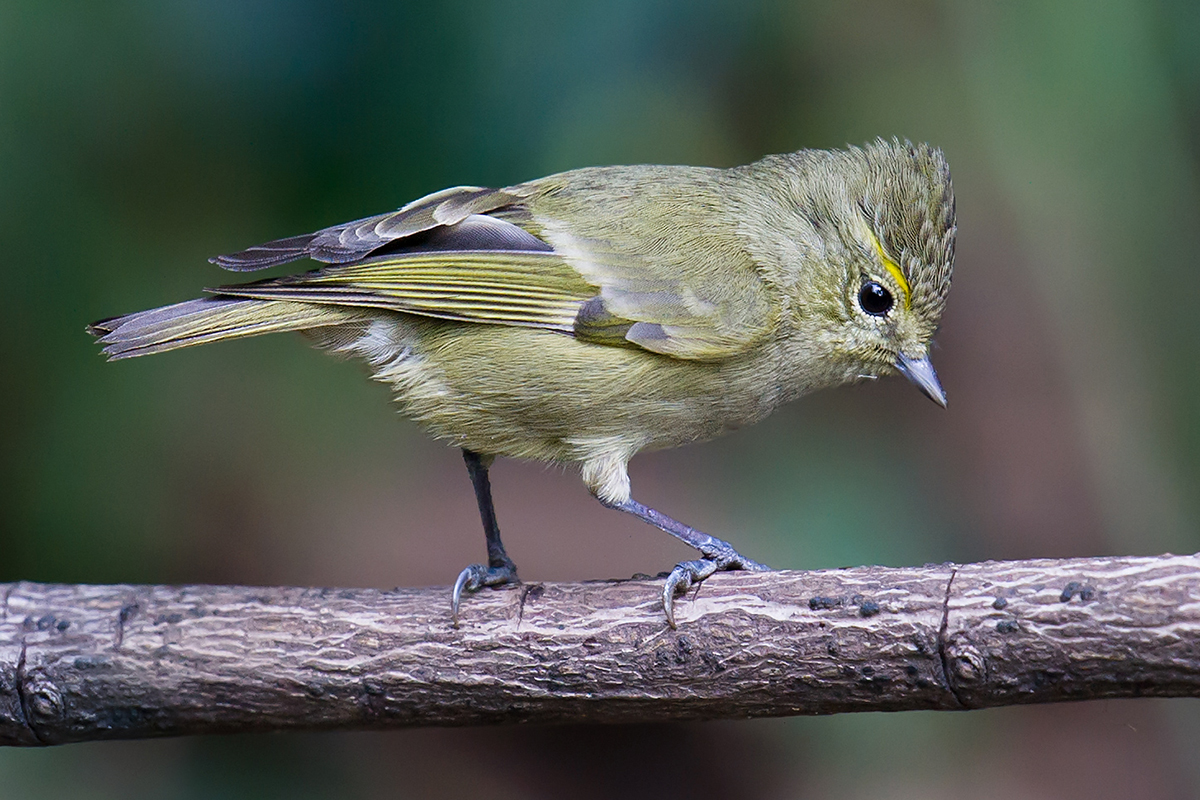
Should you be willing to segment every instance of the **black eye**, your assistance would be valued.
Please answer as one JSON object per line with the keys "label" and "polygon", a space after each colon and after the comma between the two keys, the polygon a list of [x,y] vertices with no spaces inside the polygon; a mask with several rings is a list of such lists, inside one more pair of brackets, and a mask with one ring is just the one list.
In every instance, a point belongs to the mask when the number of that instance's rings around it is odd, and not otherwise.
{"label": "black eye", "polygon": [[858,296],[860,305],[864,311],[871,315],[882,316],[892,309],[894,302],[892,295],[885,287],[874,281],[869,281],[862,286]]}

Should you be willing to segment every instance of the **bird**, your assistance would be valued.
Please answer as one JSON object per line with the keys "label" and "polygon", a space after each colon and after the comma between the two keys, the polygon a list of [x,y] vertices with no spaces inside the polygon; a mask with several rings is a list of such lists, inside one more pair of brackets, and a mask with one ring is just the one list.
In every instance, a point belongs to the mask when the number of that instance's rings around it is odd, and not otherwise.
{"label": "bird", "polygon": [[451,616],[457,626],[463,594],[518,581],[517,567],[504,548],[492,501],[488,470],[497,456],[576,465],[587,488],[604,506],[632,514],[695,548],[700,557],[676,564],[662,583],[661,604],[668,625],[676,627],[674,599],[719,570],[768,570],[721,540],[635,501],[626,465],[637,452],[702,441],[759,421],[784,404],[817,389],[900,373],[943,408],[947,399],[928,355],[951,284],[956,226],[952,181],[943,151],[927,144],[882,138],[861,146],[776,154],[733,168],[643,165],[581,168],[502,188],[459,186],[429,194],[392,211],[209,259],[227,271],[252,272],[307,258],[318,265],[301,273],[207,289],[201,298],[94,322],[88,328],[111,361],[278,331],[302,331],[316,347],[365,362],[374,378],[390,386],[399,409],[436,437],[461,449],[480,511],[489,559],[462,569],[451,592]]}

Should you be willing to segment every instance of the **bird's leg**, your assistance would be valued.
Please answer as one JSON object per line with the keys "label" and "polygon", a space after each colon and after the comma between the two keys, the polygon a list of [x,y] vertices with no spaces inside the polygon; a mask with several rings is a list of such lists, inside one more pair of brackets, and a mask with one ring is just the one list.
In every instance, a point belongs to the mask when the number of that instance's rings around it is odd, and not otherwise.
{"label": "bird's leg", "polygon": [[677,564],[667,577],[663,590],[662,601],[667,620],[671,628],[675,628],[673,605],[675,596],[686,592],[688,588],[702,581],[717,571],[734,570],[767,571],[769,567],[742,556],[729,543],[693,528],[629,498],[619,502],[608,502],[601,500],[604,505],[630,513],[668,533],[701,552],[702,558]]}
{"label": "bird's leg", "polygon": [[492,499],[488,471],[491,459],[463,448],[463,455],[475,493],[486,538],[488,557],[488,565],[473,564],[462,570],[455,583],[452,595],[452,618],[456,623],[462,592],[475,592],[485,586],[501,585],[518,581],[516,566],[507,554],[502,542]]}

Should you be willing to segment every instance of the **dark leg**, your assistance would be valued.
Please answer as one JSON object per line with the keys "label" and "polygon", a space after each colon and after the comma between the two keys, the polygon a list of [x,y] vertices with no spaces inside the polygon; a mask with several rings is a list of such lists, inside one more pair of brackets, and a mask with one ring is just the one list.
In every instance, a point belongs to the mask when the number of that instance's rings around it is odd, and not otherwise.
{"label": "dark leg", "polygon": [[460,573],[455,583],[452,596],[452,618],[456,623],[462,592],[475,592],[482,587],[515,582],[518,580],[516,566],[508,556],[502,543],[491,494],[488,468],[480,454],[464,449],[463,454],[476,496],[487,544],[488,565],[472,564]]}
{"label": "dark leg", "polygon": [[718,571],[733,570],[767,571],[769,567],[742,556],[729,543],[679,522],[630,498],[622,503],[603,503],[607,506],[630,513],[668,533],[701,552],[702,558],[677,564],[668,576],[663,589],[663,605],[670,628],[676,628],[673,611],[673,598]]}

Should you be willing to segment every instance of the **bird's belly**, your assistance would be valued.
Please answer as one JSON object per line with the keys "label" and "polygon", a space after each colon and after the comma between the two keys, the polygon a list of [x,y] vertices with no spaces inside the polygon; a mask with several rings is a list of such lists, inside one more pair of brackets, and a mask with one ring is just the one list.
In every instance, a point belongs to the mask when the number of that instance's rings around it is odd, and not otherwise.
{"label": "bird's belly", "polygon": [[370,362],[377,379],[393,385],[400,408],[437,436],[477,452],[550,461],[582,461],[600,446],[633,454],[641,449],[670,447],[716,436],[730,429],[759,420],[774,408],[781,393],[751,356],[736,363],[683,361],[637,349],[585,343],[564,334],[531,328],[432,321],[391,314],[373,323],[353,350]]}

